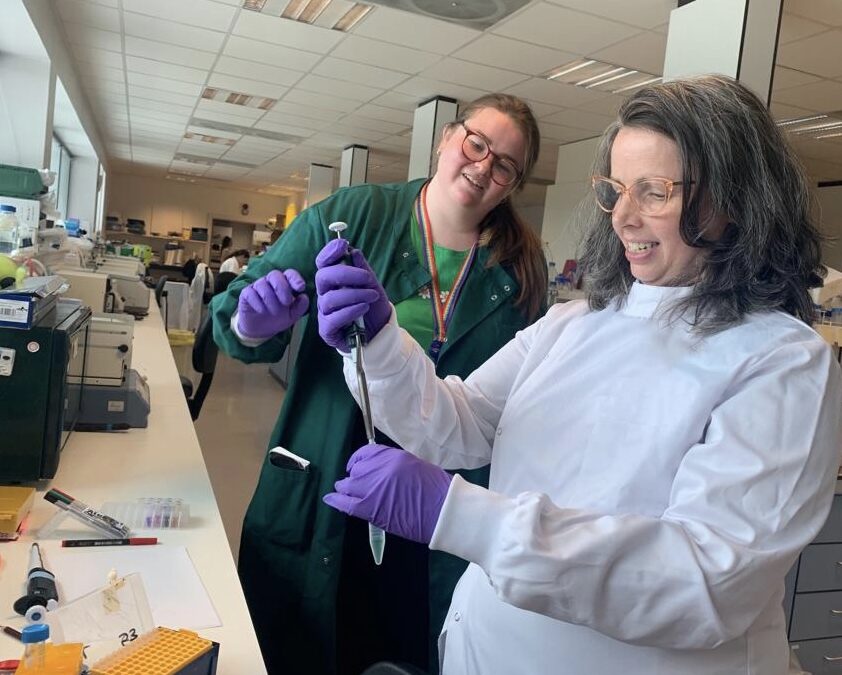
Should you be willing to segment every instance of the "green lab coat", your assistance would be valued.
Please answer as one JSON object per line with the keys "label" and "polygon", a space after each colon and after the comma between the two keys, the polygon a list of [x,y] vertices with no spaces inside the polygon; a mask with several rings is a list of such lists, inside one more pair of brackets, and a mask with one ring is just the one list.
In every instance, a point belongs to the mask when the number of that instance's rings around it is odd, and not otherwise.
{"label": "green lab coat", "polygon": [[[327,226],[338,219],[349,224],[344,236],[364,253],[393,304],[406,300],[431,281],[430,275],[417,256],[410,237],[411,208],[424,182],[419,180],[405,184],[357,186],[343,189],[301,213],[282,238],[211,302],[215,340],[227,354],[247,363],[279,361],[290,340],[290,330],[257,347],[244,347],[229,328],[241,289],[274,269],[296,268],[306,279],[311,309],[303,319],[303,337],[284,403],[268,447],[280,445],[312,461],[309,473],[286,470],[265,462],[244,523],[239,561],[240,575],[270,672],[314,675],[335,673],[336,601],[347,516],[327,507],[321,499],[345,473],[346,462],[355,449],[366,443],[359,410],[344,384],[341,357],[321,340],[317,331],[314,281],[316,253],[334,236]],[[437,366],[438,375],[456,374],[464,378],[528,324],[520,310],[512,306],[520,288],[512,275],[500,266],[487,267],[488,251],[481,247],[464,287]],[[465,565],[453,558],[433,551],[429,565],[431,628],[434,638],[442,624],[455,584]],[[487,469],[465,473],[474,482],[487,483]],[[287,668],[281,671],[275,656],[282,653]],[[389,556],[388,536],[385,555]]]}

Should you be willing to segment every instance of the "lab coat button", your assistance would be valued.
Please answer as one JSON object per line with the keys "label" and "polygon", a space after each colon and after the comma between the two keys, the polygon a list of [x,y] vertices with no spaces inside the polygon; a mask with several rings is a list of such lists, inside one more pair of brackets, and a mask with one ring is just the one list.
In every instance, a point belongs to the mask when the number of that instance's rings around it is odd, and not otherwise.
{"label": "lab coat button", "polygon": [[509,285],[505,285],[504,287],[504,291],[508,292],[510,291],[510,287]]}
{"label": "lab coat button", "polygon": [[490,299],[493,301],[496,301],[498,298],[499,297],[495,294],[493,294]]}
{"label": "lab coat button", "polygon": [[324,557],[323,557],[322,561],[325,566],[331,565],[330,564],[331,562],[331,558],[328,556]]}
{"label": "lab coat button", "polygon": [[458,611],[454,613],[454,620],[455,622],[459,622],[461,619],[461,615]]}
{"label": "lab coat button", "polygon": [[501,436],[502,432],[502,428],[497,427],[496,434],[497,436]]}
{"label": "lab coat button", "polygon": [[408,251],[404,251],[402,255],[404,258],[408,258],[409,257],[409,253]]}

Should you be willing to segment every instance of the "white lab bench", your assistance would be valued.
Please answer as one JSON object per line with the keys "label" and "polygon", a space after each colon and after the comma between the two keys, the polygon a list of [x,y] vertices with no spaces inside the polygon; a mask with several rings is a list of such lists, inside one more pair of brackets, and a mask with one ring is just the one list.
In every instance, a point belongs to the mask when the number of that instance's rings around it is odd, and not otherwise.
{"label": "white lab bench", "polygon": [[[26,533],[16,542],[0,543],[0,623],[20,627],[23,622],[12,610],[13,601],[23,593],[30,546],[35,539],[33,533],[54,515],[56,508],[41,497],[48,488],[55,487],[94,507],[109,501],[132,501],[140,497],[179,497],[189,504],[191,521],[187,528],[135,532],[140,536],[147,534],[157,536],[162,546],[185,546],[222,622],[222,627],[198,630],[202,636],[220,643],[218,674],[223,675],[259,675],[266,672],[241,588],[197,437],[188,410],[159,310],[153,298],[150,302],[149,316],[135,324],[132,367],[147,379],[150,387],[151,409],[148,428],[114,433],[72,433],[65,447],[55,479],[34,484],[37,490],[34,506],[26,524]],[[0,632],[0,660],[21,657],[22,643]],[[79,538],[98,535],[69,518],[60,526],[63,531],[78,528]],[[47,568],[51,552],[60,546],[60,540],[41,541]]]}

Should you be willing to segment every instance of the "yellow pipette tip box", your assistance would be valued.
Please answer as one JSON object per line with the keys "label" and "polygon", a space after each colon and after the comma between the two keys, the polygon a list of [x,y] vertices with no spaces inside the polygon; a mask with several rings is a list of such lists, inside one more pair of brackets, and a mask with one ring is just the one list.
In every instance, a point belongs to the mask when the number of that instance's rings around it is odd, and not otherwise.
{"label": "yellow pipette tip box", "polygon": [[216,665],[219,645],[188,630],[175,630],[162,627],[158,627],[94,664],[91,669],[91,675],[213,675],[216,671]]}
{"label": "yellow pipette tip box", "polygon": [[47,643],[45,647],[44,658],[44,667],[28,668],[22,664],[18,666],[15,675],[78,675],[83,665],[83,645],[79,643],[71,643],[57,644]]}
{"label": "yellow pipette tip box", "polygon": [[0,486],[0,540],[16,538],[18,528],[31,509],[36,489],[30,487],[10,486]]}

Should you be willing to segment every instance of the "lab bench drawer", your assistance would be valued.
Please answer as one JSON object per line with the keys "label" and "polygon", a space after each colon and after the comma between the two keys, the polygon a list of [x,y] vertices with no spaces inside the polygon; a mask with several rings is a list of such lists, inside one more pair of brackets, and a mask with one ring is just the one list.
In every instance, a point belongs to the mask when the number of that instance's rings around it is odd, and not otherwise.
{"label": "lab bench drawer", "polygon": [[842,592],[822,592],[820,593],[804,593],[796,594],[794,603],[789,640],[796,641],[818,638],[842,637]]}
{"label": "lab bench drawer", "polygon": [[842,544],[809,545],[801,555],[796,592],[806,592],[842,590]]}
{"label": "lab bench drawer", "polygon": [[815,640],[791,644],[803,670],[814,675],[842,675],[842,638]]}
{"label": "lab bench drawer", "polygon": [[826,522],[824,526],[812,543],[833,543],[842,542],[842,495],[834,495],[831,509]]}

